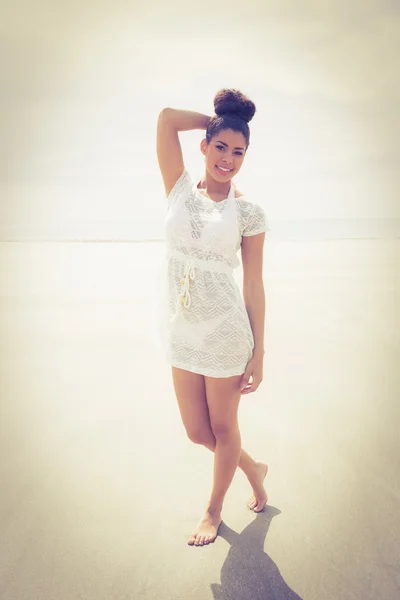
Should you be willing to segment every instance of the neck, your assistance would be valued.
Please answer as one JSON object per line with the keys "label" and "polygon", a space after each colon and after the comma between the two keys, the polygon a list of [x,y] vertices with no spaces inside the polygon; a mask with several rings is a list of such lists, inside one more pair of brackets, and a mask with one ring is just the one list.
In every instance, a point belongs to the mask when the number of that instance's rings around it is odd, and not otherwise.
{"label": "neck", "polygon": [[228,196],[231,186],[231,180],[225,183],[219,182],[212,178],[208,172],[209,171],[205,171],[200,182],[200,188],[205,190],[210,195],[215,195]]}

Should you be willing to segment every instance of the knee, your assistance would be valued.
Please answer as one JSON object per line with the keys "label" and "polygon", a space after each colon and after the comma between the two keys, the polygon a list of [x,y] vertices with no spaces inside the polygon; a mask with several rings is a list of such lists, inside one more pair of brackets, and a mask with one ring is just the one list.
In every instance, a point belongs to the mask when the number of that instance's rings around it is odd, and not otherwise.
{"label": "knee", "polygon": [[217,423],[212,423],[212,430],[216,439],[219,441],[225,441],[235,434],[238,429],[236,424],[221,423],[215,422]]}
{"label": "knee", "polygon": [[186,429],[186,432],[188,437],[190,441],[196,444],[205,445],[205,444],[210,442],[210,432],[205,429],[207,428],[202,428]]}

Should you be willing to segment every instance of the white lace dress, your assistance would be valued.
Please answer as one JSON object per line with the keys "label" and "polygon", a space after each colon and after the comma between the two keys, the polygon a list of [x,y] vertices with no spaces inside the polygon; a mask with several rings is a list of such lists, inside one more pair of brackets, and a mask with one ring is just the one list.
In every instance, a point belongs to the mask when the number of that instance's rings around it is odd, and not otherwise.
{"label": "white lace dress", "polygon": [[233,270],[240,265],[237,254],[241,244],[241,236],[248,236],[267,231],[267,220],[264,210],[258,205],[247,200],[243,196],[236,198],[232,184],[228,198],[219,202],[215,202],[200,192],[185,168],[168,196],[168,207],[164,223],[166,239],[165,254],[157,283],[158,296],[156,306],[156,335],[169,364],[196,373],[217,378],[243,374],[254,349],[254,339],[249,319],[240,290],[233,276]]}

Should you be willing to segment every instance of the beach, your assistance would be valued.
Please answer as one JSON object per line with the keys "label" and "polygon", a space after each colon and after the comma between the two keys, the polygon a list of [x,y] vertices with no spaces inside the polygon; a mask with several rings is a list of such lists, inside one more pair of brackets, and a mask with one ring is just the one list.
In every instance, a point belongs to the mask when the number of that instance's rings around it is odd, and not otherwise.
{"label": "beach", "polygon": [[[251,490],[242,472],[237,472],[226,497],[219,538],[207,547],[189,547],[186,541],[201,515],[211,489],[213,453],[187,440],[174,395],[170,370],[154,337],[154,308],[163,243],[27,242],[0,243],[1,502],[0,598],[6,600],[104,599],[223,600],[293,599],[316,600],[395,600],[400,590],[398,505],[400,497],[399,408],[400,370],[400,240],[344,240],[266,242],[263,261],[266,304],[264,379],[256,393],[242,396],[239,413],[243,447],[254,457],[268,462],[268,507],[257,516],[246,507]],[[240,285],[241,269],[235,275]]]}

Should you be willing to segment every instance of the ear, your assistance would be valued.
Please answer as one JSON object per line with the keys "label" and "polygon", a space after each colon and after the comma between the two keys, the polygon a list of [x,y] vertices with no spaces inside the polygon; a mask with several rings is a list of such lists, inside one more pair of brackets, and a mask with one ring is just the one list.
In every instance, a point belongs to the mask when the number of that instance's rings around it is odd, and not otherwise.
{"label": "ear", "polygon": [[203,138],[201,141],[200,146],[200,150],[205,157],[207,148],[207,143],[206,138]]}

